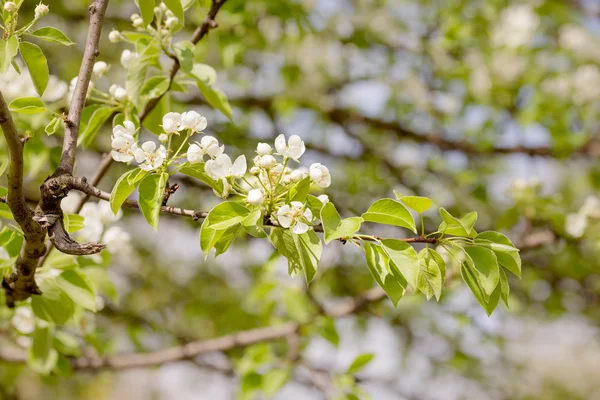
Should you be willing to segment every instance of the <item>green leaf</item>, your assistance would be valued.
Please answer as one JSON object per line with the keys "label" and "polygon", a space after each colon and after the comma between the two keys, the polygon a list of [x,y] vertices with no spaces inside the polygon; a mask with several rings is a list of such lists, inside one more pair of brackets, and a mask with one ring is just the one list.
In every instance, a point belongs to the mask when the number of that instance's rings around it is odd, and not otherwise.
{"label": "green leaf", "polygon": [[54,368],[58,359],[58,354],[56,350],[52,348],[54,329],[51,325],[45,323],[43,324],[38,324],[33,334],[33,340],[32,345],[28,352],[28,365],[36,372],[45,375],[49,374]]}
{"label": "green leaf", "polygon": [[47,86],[49,78],[49,71],[46,58],[39,46],[28,42],[20,42],[20,52],[27,66],[36,91],[41,96],[44,92]]}
{"label": "green leaf", "polygon": [[228,228],[233,225],[239,224],[250,214],[250,210],[240,203],[228,201],[219,204],[210,211],[204,223],[209,228],[216,230],[222,230]]}
{"label": "green leaf", "polygon": [[57,277],[57,283],[64,293],[68,295],[74,303],[79,305],[91,311],[96,311],[96,298],[95,289],[92,283],[87,276],[81,274],[75,270],[66,270]]}
{"label": "green leaf", "polygon": [[202,95],[209,104],[214,108],[220,111],[231,120],[233,120],[232,109],[223,92],[217,89],[211,87],[203,81],[199,79],[196,79],[197,86]]}
{"label": "green leaf", "polygon": [[319,318],[317,326],[318,326],[318,330],[321,336],[329,342],[335,347],[337,348],[339,345],[340,338],[335,325],[335,321],[330,317],[323,317]]}
{"label": "green leaf", "polygon": [[273,228],[271,231],[270,240],[279,253],[288,259],[289,274],[303,271],[307,282],[310,283],[314,277],[322,252],[322,244],[317,234],[312,229],[300,235],[293,234],[289,229]]}
{"label": "green leaf", "polygon": [[445,234],[466,237],[474,237],[477,233],[472,229],[477,219],[477,212],[472,212],[459,219],[451,215],[448,211],[443,208],[440,208],[440,215],[443,221],[438,228],[439,231]]}
{"label": "green leaf", "polygon": [[381,246],[390,259],[392,267],[398,270],[399,274],[405,278],[407,282],[415,291],[419,290],[418,280],[419,274],[419,262],[417,253],[411,245],[403,241],[395,239],[386,239],[381,241]]}
{"label": "green leaf", "polygon": [[184,72],[191,72],[194,66],[194,52],[195,46],[192,42],[188,41],[180,41],[173,46],[174,51],[176,56],[179,61],[181,68]]}
{"label": "green leaf", "polygon": [[397,304],[404,294],[407,285],[406,281],[402,275],[393,270],[390,265],[390,258],[379,245],[368,242],[364,242],[364,248],[367,265],[371,274],[380,287],[382,288],[395,306],[397,306]]}
{"label": "green leaf", "polygon": [[221,254],[225,253],[225,252],[241,232],[243,229],[240,224],[236,224],[225,229],[223,233],[216,242],[214,246],[216,250],[215,257]]}
{"label": "green leaf", "polygon": [[342,220],[333,203],[330,202],[324,205],[321,210],[320,214],[324,232],[325,243],[327,244],[333,240],[341,238],[345,238],[351,236],[359,230],[363,221],[362,217],[352,217]]}
{"label": "green leaf", "polygon": [[245,231],[254,237],[259,238],[265,238],[266,234],[263,227],[263,216],[262,212],[260,208],[256,208],[242,221],[242,225]]}
{"label": "green leaf", "polygon": [[78,341],[76,337],[66,332],[62,331],[56,331],[54,336],[54,340],[53,345],[60,353],[71,356],[75,357],[79,357],[81,354],[81,350]]}
{"label": "green leaf", "polygon": [[154,19],[154,8],[156,5],[156,0],[134,0],[138,6],[139,10],[145,26],[146,26],[152,23]]}
{"label": "green leaf", "polygon": [[9,164],[9,157],[5,157],[5,159],[0,162],[0,177],[4,174]]}
{"label": "green leaf", "polygon": [[58,117],[54,117],[46,126],[45,128],[45,132],[49,135],[53,135],[60,127],[62,123],[62,119]]}
{"label": "green leaf", "polygon": [[363,353],[355,358],[355,359],[347,370],[346,373],[350,375],[353,375],[360,371],[374,359],[374,354],[370,353]]}
{"label": "green leaf", "polygon": [[498,260],[498,263],[518,277],[521,277],[521,260],[518,249],[513,244],[506,236],[500,233],[492,231],[488,231],[478,234],[474,239],[475,243],[480,246],[489,247],[495,254]]}
{"label": "green leaf", "polygon": [[77,231],[83,228],[84,224],[84,217],[80,215],[76,214],[74,214],[64,213],[64,219],[65,227],[69,233],[72,233]]}
{"label": "green leaf", "polygon": [[478,272],[469,267],[467,263],[463,263],[461,269],[461,274],[463,279],[486,312],[489,317],[496,307],[500,297],[500,286],[499,284],[490,296],[485,296],[482,288],[478,279]]}
{"label": "green leaf", "polygon": [[129,178],[133,175],[138,175],[139,172],[142,172],[142,177],[145,176],[145,171],[138,168],[137,169],[128,171],[123,174],[117,181],[111,192],[110,199],[110,203],[112,211],[116,215],[122,205],[135,189],[137,181],[131,182],[130,183]]}
{"label": "green leaf", "polygon": [[392,199],[381,199],[372,204],[366,212],[361,216],[365,221],[391,225],[407,228],[416,233],[416,228],[414,219],[410,213],[404,205],[397,201]]}
{"label": "green leaf", "polygon": [[180,168],[179,172],[183,174],[187,175],[200,180],[205,183],[214,190],[219,193],[223,193],[223,185],[222,181],[213,179],[204,172],[204,168],[205,164],[201,163],[193,164],[186,163]]}
{"label": "green leaf", "polygon": [[506,274],[503,269],[500,269],[500,281],[501,297],[507,307],[509,306],[508,299],[510,293],[510,289],[508,281]]}
{"label": "green leaf", "polygon": [[31,33],[27,33],[30,35],[46,41],[64,45],[69,46],[74,44],[63,32],[58,29],[51,27],[43,27]]}
{"label": "green leaf", "polygon": [[18,40],[16,36],[11,36],[9,39],[5,40],[0,39],[0,72],[4,73],[8,72],[12,62],[18,51],[19,45]]}
{"label": "green leaf", "polygon": [[157,230],[158,226],[160,210],[164,196],[164,191],[169,175],[165,173],[158,174],[154,172],[153,174],[147,175],[141,182],[139,186],[139,197],[138,202],[143,215],[150,226]]}
{"label": "green leaf", "polygon": [[158,51],[154,45],[154,42],[151,42],[128,67],[126,82],[126,91],[132,101],[135,105],[139,106],[140,97],[146,78],[148,67],[151,61],[158,56]]}
{"label": "green leaf", "polygon": [[177,17],[182,25],[184,24],[184,10],[183,8],[180,0],[163,0],[163,1],[168,8],[168,9],[172,11],[175,17]]}
{"label": "green leaf", "polygon": [[416,196],[401,196],[399,192],[394,191],[396,198],[404,203],[405,205],[419,213],[422,213],[431,207],[433,204],[432,200],[426,197]]}
{"label": "green leaf", "polygon": [[95,109],[89,120],[86,125],[84,130],[79,137],[78,142],[86,148],[91,145],[97,133],[100,129],[110,117],[115,110],[115,109],[109,106],[102,106]]}
{"label": "green leaf", "polygon": [[74,308],[73,301],[60,289],[55,281],[46,279],[39,283],[39,287],[43,294],[40,296],[32,296],[31,301],[31,305],[35,316],[43,320],[56,323],[58,325],[63,325],[70,319],[74,312]]}
{"label": "green leaf", "polygon": [[216,84],[217,76],[216,70],[212,67],[206,64],[195,63],[192,69],[189,73],[196,79],[201,81],[208,86],[212,86],[215,82]]}
{"label": "green leaf", "polygon": [[292,376],[290,368],[276,368],[269,371],[263,375],[262,380],[262,386],[261,388],[264,395],[270,398],[279,392],[280,390],[290,378]]}
{"label": "green leaf", "polygon": [[162,76],[156,76],[152,77],[145,82],[141,90],[140,95],[143,96],[147,96],[150,98],[160,97],[169,90],[169,84],[170,80],[166,77]]}
{"label": "green leaf", "polygon": [[87,266],[83,271],[93,284],[100,293],[106,296],[114,303],[118,306],[119,298],[117,290],[114,284],[110,279],[107,272],[106,268],[98,266]]}
{"label": "green leaf", "polygon": [[492,293],[498,284],[499,280],[499,266],[494,252],[487,248],[479,246],[465,246],[464,249],[467,257],[466,262],[472,266],[480,275],[480,284],[486,297]]}
{"label": "green leaf", "polygon": [[429,248],[424,248],[419,253],[419,268],[417,272],[417,288],[426,296],[428,300],[433,296],[439,301],[441,294],[444,280],[445,270],[445,263],[441,256],[435,251]]}
{"label": "green leaf", "polygon": [[14,100],[9,104],[9,111],[16,112],[26,114],[33,114],[40,113],[46,111],[46,108],[42,100],[36,97],[22,97]]}
{"label": "green leaf", "polygon": [[295,184],[291,187],[287,194],[287,198],[286,203],[290,203],[292,201],[304,202],[305,201],[310,189],[311,183],[310,177],[306,177]]}

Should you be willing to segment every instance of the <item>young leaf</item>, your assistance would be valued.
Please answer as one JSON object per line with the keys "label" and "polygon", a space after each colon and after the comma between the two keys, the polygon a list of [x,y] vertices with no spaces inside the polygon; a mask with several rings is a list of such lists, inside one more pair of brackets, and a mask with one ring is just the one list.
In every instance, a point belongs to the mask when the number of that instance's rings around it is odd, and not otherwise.
{"label": "young leaf", "polygon": [[49,135],[53,135],[56,131],[61,125],[62,121],[62,119],[58,117],[54,117],[47,125],[45,128],[45,132]]}
{"label": "young leaf", "polygon": [[274,247],[278,250],[280,254],[287,258],[290,274],[300,271],[303,271],[308,284],[313,279],[322,253],[322,244],[317,234],[312,230],[300,235],[293,234],[289,229],[273,228],[271,231],[270,239]]}
{"label": "young leaf", "polygon": [[363,220],[361,217],[352,217],[342,220],[333,203],[330,202],[324,205],[321,210],[320,215],[324,230],[325,243],[327,244],[333,240],[350,236],[357,232],[360,228]]}
{"label": "young leaf", "polygon": [[403,241],[395,239],[386,239],[381,241],[381,246],[392,262],[392,266],[398,270],[399,274],[401,274],[415,291],[419,290],[418,286],[419,268],[419,262],[417,253],[411,245]]}
{"label": "young leaf", "polygon": [[28,34],[30,35],[46,41],[64,45],[69,46],[74,44],[63,32],[58,29],[51,27],[44,27]]}
{"label": "young leaf", "polygon": [[31,306],[35,316],[43,320],[56,323],[58,325],[63,325],[70,319],[74,312],[73,301],[59,288],[54,280],[44,280],[39,283],[39,286],[43,294],[40,296],[32,296],[31,301]]}
{"label": "young leaf", "polygon": [[398,200],[402,201],[405,205],[419,213],[422,213],[431,207],[433,204],[432,200],[426,197],[414,196],[402,196],[396,191],[394,191]]}
{"label": "young leaf", "polygon": [[[135,190],[136,184],[140,180],[145,176],[146,172],[138,168],[128,171],[121,176],[117,181],[111,192],[110,199],[110,203],[112,211],[116,215],[119,210],[121,206],[125,201],[131,194]],[[132,181],[128,179],[133,176],[139,176],[139,179]]]}
{"label": "young leaf", "polygon": [[216,230],[223,230],[240,223],[250,214],[250,210],[241,204],[242,203],[228,201],[219,204],[212,209],[209,213],[204,224],[209,228]]}
{"label": "young leaf", "polygon": [[57,277],[57,283],[64,293],[68,295],[74,303],[79,305],[86,309],[95,312],[96,310],[96,298],[95,289],[88,277],[74,270],[66,270]]}
{"label": "young leaf", "polygon": [[97,133],[104,124],[109,118],[115,110],[114,108],[107,106],[102,106],[97,108],[96,108],[86,125],[84,130],[79,137],[78,142],[79,144],[83,144],[83,147],[89,147],[92,143]]}
{"label": "young leaf", "polygon": [[217,78],[217,74],[214,68],[206,64],[195,63],[192,69],[189,73],[193,77],[198,80],[202,81],[204,83],[208,86],[212,86],[216,82]]}
{"label": "young leaf", "polygon": [[49,71],[46,58],[39,46],[28,42],[20,42],[20,53],[27,66],[36,91],[41,97],[47,86],[49,78]]}
{"label": "young leaf", "polygon": [[46,111],[46,108],[42,100],[36,97],[22,97],[14,100],[9,104],[9,110],[15,112],[26,114],[33,114],[40,113]]}
{"label": "young leaf", "polygon": [[150,226],[157,230],[158,226],[160,209],[164,195],[164,191],[169,175],[166,173],[152,173],[154,174],[147,175],[141,182],[139,186],[139,197],[138,202],[143,215]]}
{"label": "young leaf", "polygon": [[183,174],[187,175],[200,180],[205,183],[214,190],[219,193],[223,193],[223,185],[222,181],[218,181],[214,179],[209,176],[204,172],[204,168],[205,164],[201,163],[193,164],[186,163],[180,168],[179,172]]}
{"label": "young leaf", "polygon": [[440,208],[440,214],[443,220],[438,229],[439,231],[449,235],[468,237],[473,237],[477,234],[473,228],[474,225],[477,219],[477,212],[471,212],[460,219],[456,218],[443,208]]}
{"label": "young leaf", "polygon": [[245,231],[254,237],[259,238],[265,238],[266,234],[263,227],[263,215],[261,210],[258,208],[254,210],[242,221],[242,225]]}
{"label": "young leaf", "polygon": [[355,359],[347,370],[346,373],[350,375],[354,375],[355,374],[361,370],[374,359],[374,354],[370,353],[365,353],[356,357]]}
{"label": "young leaf", "polygon": [[139,10],[145,26],[146,26],[152,23],[154,19],[154,8],[156,5],[156,0],[134,0],[138,6]]}
{"label": "young leaf", "polygon": [[486,297],[477,277],[477,271],[472,270],[467,263],[463,263],[461,269],[461,274],[463,279],[486,312],[489,317],[496,307],[500,297],[500,289],[499,284],[489,297]]}
{"label": "young leaf", "polygon": [[18,51],[19,45],[18,40],[16,36],[12,36],[6,40],[0,39],[0,72],[4,73],[8,72],[12,62]]}
{"label": "young leaf", "polygon": [[367,211],[361,217],[366,221],[397,226],[407,228],[417,233],[414,219],[404,205],[397,201],[392,199],[381,199],[372,204]]}
{"label": "young leaf", "polygon": [[488,247],[495,253],[498,260],[498,263],[518,277],[521,275],[521,260],[518,249],[513,244],[506,236],[500,233],[492,231],[488,231],[478,234],[474,239],[475,243],[480,246]]}
{"label": "young leaf", "polygon": [[33,334],[33,340],[32,345],[28,352],[28,364],[34,371],[43,375],[49,374],[54,368],[58,359],[58,354],[56,350],[52,348],[54,328],[49,324],[38,324]]}
{"label": "young leaf", "polygon": [[500,281],[501,297],[503,301],[507,307],[509,306],[508,299],[510,293],[510,289],[508,281],[506,274],[503,269],[500,269]]}
{"label": "young leaf", "polygon": [[214,108],[220,111],[231,120],[233,120],[233,112],[231,106],[227,100],[225,95],[222,91],[213,88],[208,85],[204,82],[198,79],[196,79],[197,86],[202,95],[209,104]]}
{"label": "young leaf", "polygon": [[467,257],[466,262],[474,267],[476,271],[478,271],[480,275],[480,283],[486,297],[492,293],[498,284],[499,280],[499,266],[494,252],[484,247],[478,246],[465,246],[464,249]]}
{"label": "young leaf", "polygon": [[193,43],[189,41],[180,41],[173,46],[176,56],[180,64],[181,68],[184,72],[191,72],[193,68],[194,64],[194,51],[195,47]]}
{"label": "young leaf", "polygon": [[441,256],[435,251],[426,247],[419,252],[419,268],[417,272],[417,288],[426,296],[428,300],[434,295],[439,302],[441,294],[444,280],[445,270],[445,263]]}
{"label": "young leaf", "polygon": [[306,177],[291,187],[287,195],[287,203],[294,201],[304,202],[308,194],[311,185],[311,181],[310,177]]}
{"label": "young leaf", "polygon": [[241,232],[243,229],[240,224],[238,224],[231,226],[222,232],[223,233],[214,245],[216,251],[215,258],[221,254],[225,253],[225,252]]}
{"label": "young leaf", "polygon": [[77,231],[83,228],[84,224],[84,217],[80,215],[76,214],[74,214],[64,213],[64,221],[65,227],[69,233],[72,233]]}
{"label": "young leaf", "polygon": [[368,242],[364,242],[364,248],[367,265],[371,274],[377,283],[385,292],[395,306],[397,306],[397,304],[402,297],[405,291],[407,283],[405,279],[399,274],[397,274],[391,269],[389,256],[383,251],[379,245]]}

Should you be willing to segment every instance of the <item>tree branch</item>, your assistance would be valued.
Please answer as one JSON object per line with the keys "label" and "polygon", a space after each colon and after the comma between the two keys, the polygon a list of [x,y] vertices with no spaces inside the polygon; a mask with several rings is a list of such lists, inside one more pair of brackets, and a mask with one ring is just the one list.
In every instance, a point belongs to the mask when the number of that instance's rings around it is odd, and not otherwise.
{"label": "tree branch", "polygon": [[108,4],[108,0],[95,0],[89,8],[90,17],[88,34],[82,62],[74,92],[71,100],[69,113],[67,119],[63,145],[63,149],[60,162],[55,174],[72,173],[74,167],[81,115],[84,107],[90,80],[94,64],[99,54],[99,44],[105,12]]}
{"label": "tree branch", "polygon": [[6,292],[6,299],[8,307],[14,307],[14,302],[28,298],[32,294],[40,294],[39,289],[35,283],[34,276],[37,265],[37,261],[45,252],[44,244],[46,232],[34,219],[34,212],[27,206],[23,190],[23,149],[24,143],[20,139],[15,125],[1,92],[0,93],[0,124],[9,149],[10,165],[8,171],[8,192],[6,200],[15,220],[22,229],[24,236],[24,241],[12,274],[8,277],[3,278],[2,285]]}

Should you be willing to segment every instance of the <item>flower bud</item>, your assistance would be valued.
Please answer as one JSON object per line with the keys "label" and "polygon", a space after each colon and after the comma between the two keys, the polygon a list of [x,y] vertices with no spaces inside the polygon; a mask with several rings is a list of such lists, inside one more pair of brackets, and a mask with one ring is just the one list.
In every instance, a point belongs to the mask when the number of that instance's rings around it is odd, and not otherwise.
{"label": "flower bud", "polygon": [[250,174],[254,176],[256,176],[260,173],[260,169],[257,167],[252,167],[250,170]]}
{"label": "flower bud", "polygon": [[329,202],[329,198],[328,195],[324,194],[322,194],[317,197],[323,204],[327,204]]}
{"label": "flower bud", "polygon": [[112,43],[116,43],[122,40],[122,36],[120,32],[116,30],[112,30],[109,34],[109,41]]}
{"label": "flower bud", "polygon": [[137,19],[141,18],[140,15],[139,15],[135,13],[130,16],[130,21],[132,22]]}
{"label": "flower bud", "polygon": [[126,99],[127,97],[127,92],[124,88],[120,87],[118,87],[114,92],[114,96],[117,101],[122,101]]}
{"label": "flower bud", "polygon": [[35,14],[34,14],[36,19],[46,15],[49,13],[49,7],[46,5],[41,3],[37,5],[35,9]]}
{"label": "flower bud", "polygon": [[163,2],[161,2],[160,5],[159,5],[162,11],[167,11],[168,9],[165,3]]}
{"label": "flower bud", "polygon": [[263,204],[264,200],[264,195],[260,189],[253,189],[248,192],[248,195],[247,200],[249,204],[257,206]]}
{"label": "flower bud", "polygon": [[167,135],[163,133],[164,134],[160,134],[158,138],[160,142],[164,143],[165,142],[168,140],[168,135]]}
{"label": "flower bud", "polygon": [[165,26],[171,29],[177,26],[179,22],[178,18],[174,17],[170,17],[166,19]]}
{"label": "flower bud", "polygon": [[139,18],[137,18],[132,21],[132,24],[134,28],[143,28],[144,25],[143,20],[141,17]]}
{"label": "flower bud", "polygon": [[4,10],[10,13],[12,13],[18,10],[16,3],[12,2],[6,2],[4,5]]}
{"label": "flower bud", "polygon": [[271,154],[272,150],[271,146],[269,144],[260,142],[262,143],[258,143],[257,148],[257,152],[259,156],[262,156],[266,155]]}
{"label": "flower bud", "polygon": [[105,74],[108,70],[108,66],[106,62],[100,61],[94,64],[93,68],[93,72],[97,77],[101,77],[105,75]]}
{"label": "flower bud", "polygon": [[122,52],[120,59],[120,62],[124,68],[129,68],[130,64],[136,59],[137,59],[137,53],[131,51],[127,49]]}
{"label": "flower bud", "polygon": [[257,166],[267,169],[273,168],[277,163],[276,159],[271,155],[266,154],[268,155],[261,156],[257,161]]}

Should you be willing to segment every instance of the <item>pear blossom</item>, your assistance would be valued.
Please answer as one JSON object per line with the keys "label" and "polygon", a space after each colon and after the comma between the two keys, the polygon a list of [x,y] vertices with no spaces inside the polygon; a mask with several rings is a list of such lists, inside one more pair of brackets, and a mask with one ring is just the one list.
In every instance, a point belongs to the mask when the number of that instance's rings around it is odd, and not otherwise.
{"label": "pear blossom", "polygon": [[166,149],[162,144],[157,148],[156,142],[149,141],[144,143],[140,147],[135,150],[134,155],[137,162],[141,164],[139,166],[142,170],[149,171],[159,168],[165,160],[167,155]]}
{"label": "pear blossom", "polygon": [[180,125],[178,129],[179,131],[184,130],[190,129],[194,132],[200,132],[204,130],[207,126],[207,121],[205,117],[201,115],[194,111],[190,111],[188,112],[184,112],[181,116],[181,121]]}
{"label": "pear blossom", "polygon": [[590,218],[600,218],[600,200],[597,196],[590,195],[585,199],[584,203],[579,212],[584,215]]}
{"label": "pear blossom", "polygon": [[178,134],[179,128],[182,123],[182,115],[178,113],[172,112],[168,112],[170,113],[165,114],[162,120],[162,127],[165,133],[174,133]]}
{"label": "pear blossom", "polygon": [[291,228],[292,232],[296,234],[302,234],[308,231],[309,227],[306,222],[312,221],[313,215],[310,209],[306,208],[301,202],[294,201],[289,204],[281,206],[277,212],[277,219],[282,228]]}
{"label": "pear blossom", "polygon": [[120,208],[116,214],[113,213],[110,203],[105,201],[97,203],[97,216],[104,225],[108,225],[118,221],[122,218],[123,214],[122,208],[121,210]]}
{"label": "pear blossom", "polygon": [[320,202],[321,200],[321,203],[325,204],[329,203],[329,199],[328,195],[324,194],[322,194],[317,197]]}
{"label": "pear blossom", "polygon": [[329,172],[328,168],[319,163],[315,163],[310,166],[310,171],[309,173],[312,181],[316,183],[320,187],[325,188],[331,185],[331,176]]}
{"label": "pear blossom", "polygon": [[115,84],[114,84],[110,86],[109,90],[109,94],[114,97],[117,101],[122,101],[126,99],[127,97],[127,90]]}
{"label": "pear blossom", "polygon": [[20,332],[24,334],[28,334],[32,333],[35,329],[35,319],[31,308],[27,307],[18,307],[15,311],[15,313],[11,320],[12,325]]}
{"label": "pear blossom", "polygon": [[131,237],[128,232],[117,226],[113,226],[106,230],[102,238],[102,243],[106,244],[108,251],[112,253],[118,253],[124,251],[128,249],[131,241]]}
{"label": "pear blossom", "polygon": [[258,156],[255,160],[255,164],[259,167],[267,169],[271,169],[277,165],[277,161],[272,155],[266,154],[268,155]]}
{"label": "pear blossom", "polygon": [[299,136],[295,135],[290,136],[286,144],[285,136],[282,134],[275,139],[275,147],[278,153],[283,156],[291,158],[296,161],[304,154],[305,150],[305,145]]}
{"label": "pear blossom", "polygon": [[12,2],[6,2],[4,5],[4,10],[10,13],[16,12],[18,8],[16,4],[17,3]]}
{"label": "pear blossom", "polygon": [[246,173],[247,165],[245,156],[241,154],[232,164],[231,158],[225,154],[221,154],[213,160],[207,161],[205,165],[205,172],[212,178],[216,180],[231,177],[241,177]]}
{"label": "pear blossom", "polygon": [[129,68],[132,62],[136,60],[138,56],[138,54],[127,49],[123,51],[121,55],[120,60],[121,65],[125,68]]}
{"label": "pear blossom", "polygon": [[108,66],[106,62],[101,61],[94,63],[93,69],[93,73],[98,77],[103,77],[106,73],[108,70]]}
{"label": "pear blossom", "polygon": [[160,134],[158,137],[159,141],[162,143],[164,143],[168,141],[168,135],[164,134]]}
{"label": "pear blossom", "polygon": [[200,146],[196,144],[191,144],[188,149],[187,154],[188,163],[195,164],[203,161],[204,152]]}
{"label": "pear blossom", "polygon": [[98,203],[89,202],[84,204],[79,214],[84,218],[83,228],[76,232],[75,234],[79,239],[87,241],[92,241],[96,242],[100,240],[102,233],[104,229],[104,225],[100,216],[100,212]]}
{"label": "pear blossom", "polygon": [[254,176],[256,176],[260,174],[260,169],[257,167],[255,166],[250,169],[250,174]]}
{"label": "pear blossom", "polygon": [[134,157],[134,152],[136,151],[137,147],[134,136],[135,132],[135,125],[130,121],[124,121],[122,125],[116,125],[113,129],[113,135],[111,145],[112,148],[111,155],[114,160],[118,162],[130,162]]}
{"label": "pear blossom", "polygon": [[256,151],[259,156],[264,156],[272,153],[272,148],[269,144],[260,142],[257,146],[257,150]]}
{"label": "pear blossom", "polygon": [[264,203],[264,195],[261,189],[253,189],[248,192],[247,200],[249,204],[254,205],[256,206],[261,205]]}
{"label": "pear blossom", "polygon": [[566,216],[565,225],[565,229],[567,233],[573,237],[577,238],[582,236],[587,228],[588,223],[588,219],[587,215],[580,213],[571,213]]}
{"label": "pear blossom", "polygon": [[34,15],[36,19],[46,15],[49,13],[49,8],[47,5],[40,3],[35,8]]}
{"label": "pear blossom", "polygon": [[119,42],[124,38],[118,30],[112,30],[109,34],[109,41],[112,43],[117,43]]}
{"label": "pear blossom", "polygon": [[308,173],[305,169],[302,168],[294,170],[289,174],[291,182],[297,182],[307,177]]}
{"label": "pear blossom", "polygon": [[165,26],[172,29],[172,28],[176,27],[179,22],[179,19],[175,17],[168,17],[165,22]]}

